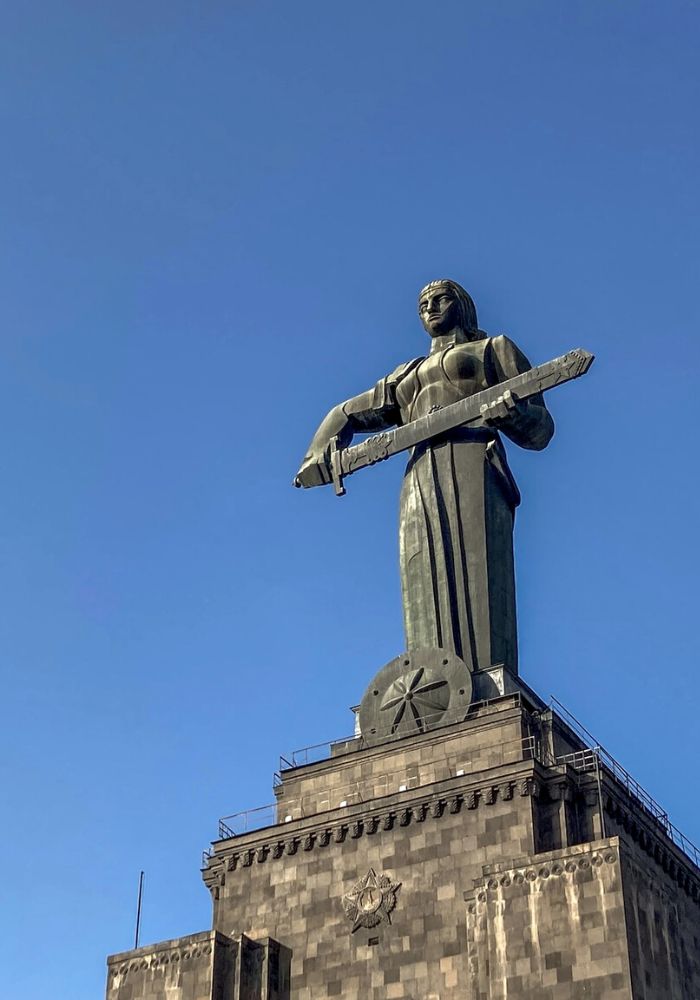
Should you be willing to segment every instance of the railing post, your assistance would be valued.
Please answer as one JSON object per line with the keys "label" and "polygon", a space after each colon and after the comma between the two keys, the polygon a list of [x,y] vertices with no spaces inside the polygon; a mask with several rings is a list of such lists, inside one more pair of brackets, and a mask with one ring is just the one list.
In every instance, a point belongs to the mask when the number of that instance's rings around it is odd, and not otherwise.
{"label": "railing post", "polygon": [[599,753],[597,752],[598,748],[597,747],[595,752],[596,772],[596,776],[598,793],[600,824],[601,829],[602,839],[606,839],[607,836],[603,800]]}

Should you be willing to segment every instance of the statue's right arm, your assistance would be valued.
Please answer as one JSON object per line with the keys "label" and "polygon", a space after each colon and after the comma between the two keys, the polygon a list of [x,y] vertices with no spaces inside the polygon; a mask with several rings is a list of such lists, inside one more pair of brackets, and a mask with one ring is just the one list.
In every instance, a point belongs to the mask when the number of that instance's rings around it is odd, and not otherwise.
{"label": "statue's right arm", "polygon": [[322,485],[332,481],[328,461],[328,451],[331,440],[337,436],[340,447],[348,447],[354,434],[384,430],[400,423],[400,412],[396,401],[395,390],[398,383],[421,359],[400,366],[388,376],[377,383],[373,388],[334,407],[324,419],[315,434],[294,480],[294,485],[308,487]]}
{"label": "statue's right arm", "polygon": [[331,481],[331,476],[328,464],[328,449],[332,439],[337,436],[340,447],[348,447],[355,433],[383,430],[395,425],[398,419],[398,415],[392,406],[374,406],[375,390],[369,390],[333,408],[322,421],[311,442],[294,481],[294,485],[308,487],[322,485]]}

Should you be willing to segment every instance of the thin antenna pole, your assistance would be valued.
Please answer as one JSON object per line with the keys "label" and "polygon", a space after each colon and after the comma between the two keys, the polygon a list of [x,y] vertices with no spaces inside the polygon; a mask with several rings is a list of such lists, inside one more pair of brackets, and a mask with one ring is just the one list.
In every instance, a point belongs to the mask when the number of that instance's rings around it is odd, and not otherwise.
{"label": "thin antenna pole", "polygon": [[140,871],[139,880],[137,910],[135,936],[135,942],[134,947],[136,950],[139,946],[139,938],[141,917],[142,901],[144,878],[144,871]]}

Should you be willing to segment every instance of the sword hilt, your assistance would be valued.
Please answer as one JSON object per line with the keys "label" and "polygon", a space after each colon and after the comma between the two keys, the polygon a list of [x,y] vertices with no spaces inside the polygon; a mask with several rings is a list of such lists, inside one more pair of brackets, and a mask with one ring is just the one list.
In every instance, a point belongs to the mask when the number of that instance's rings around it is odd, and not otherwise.
{"label": "sword hilt", "polygon": [[334,436],[331,440],[329,447],[329,463],[332,480],[335,492],[338,497],[345,495],[346,491],[343,485],[343,476],[341,458],[341,450],[338,445],[338,437]]}

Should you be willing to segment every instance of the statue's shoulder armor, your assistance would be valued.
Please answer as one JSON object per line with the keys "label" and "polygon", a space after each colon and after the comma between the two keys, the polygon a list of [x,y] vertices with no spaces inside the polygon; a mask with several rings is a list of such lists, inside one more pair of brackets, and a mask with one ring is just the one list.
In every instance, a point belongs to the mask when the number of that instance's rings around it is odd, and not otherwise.
{"label": "statue's shoulder armor", "polygon": [[514,342],[506,334],[501,334],[486,338],[484,358],[488,368],[494,368],[498,373],[497,382],[517,375],[529,369],[531,365],[527,358]]}
{"label": "statue's shoulder armor", "polygon": [[484,336],[485,350],[493,352],[500,357],[518,350],[515,344],[506,334],[497,334],[496,336]]}
{"label": "statue's shoulder armor", "polygon": [[419,357],[403,363],[398,366],[386,377],[385,381],[391,385],[396,385],[422,362],[426,357]]}

